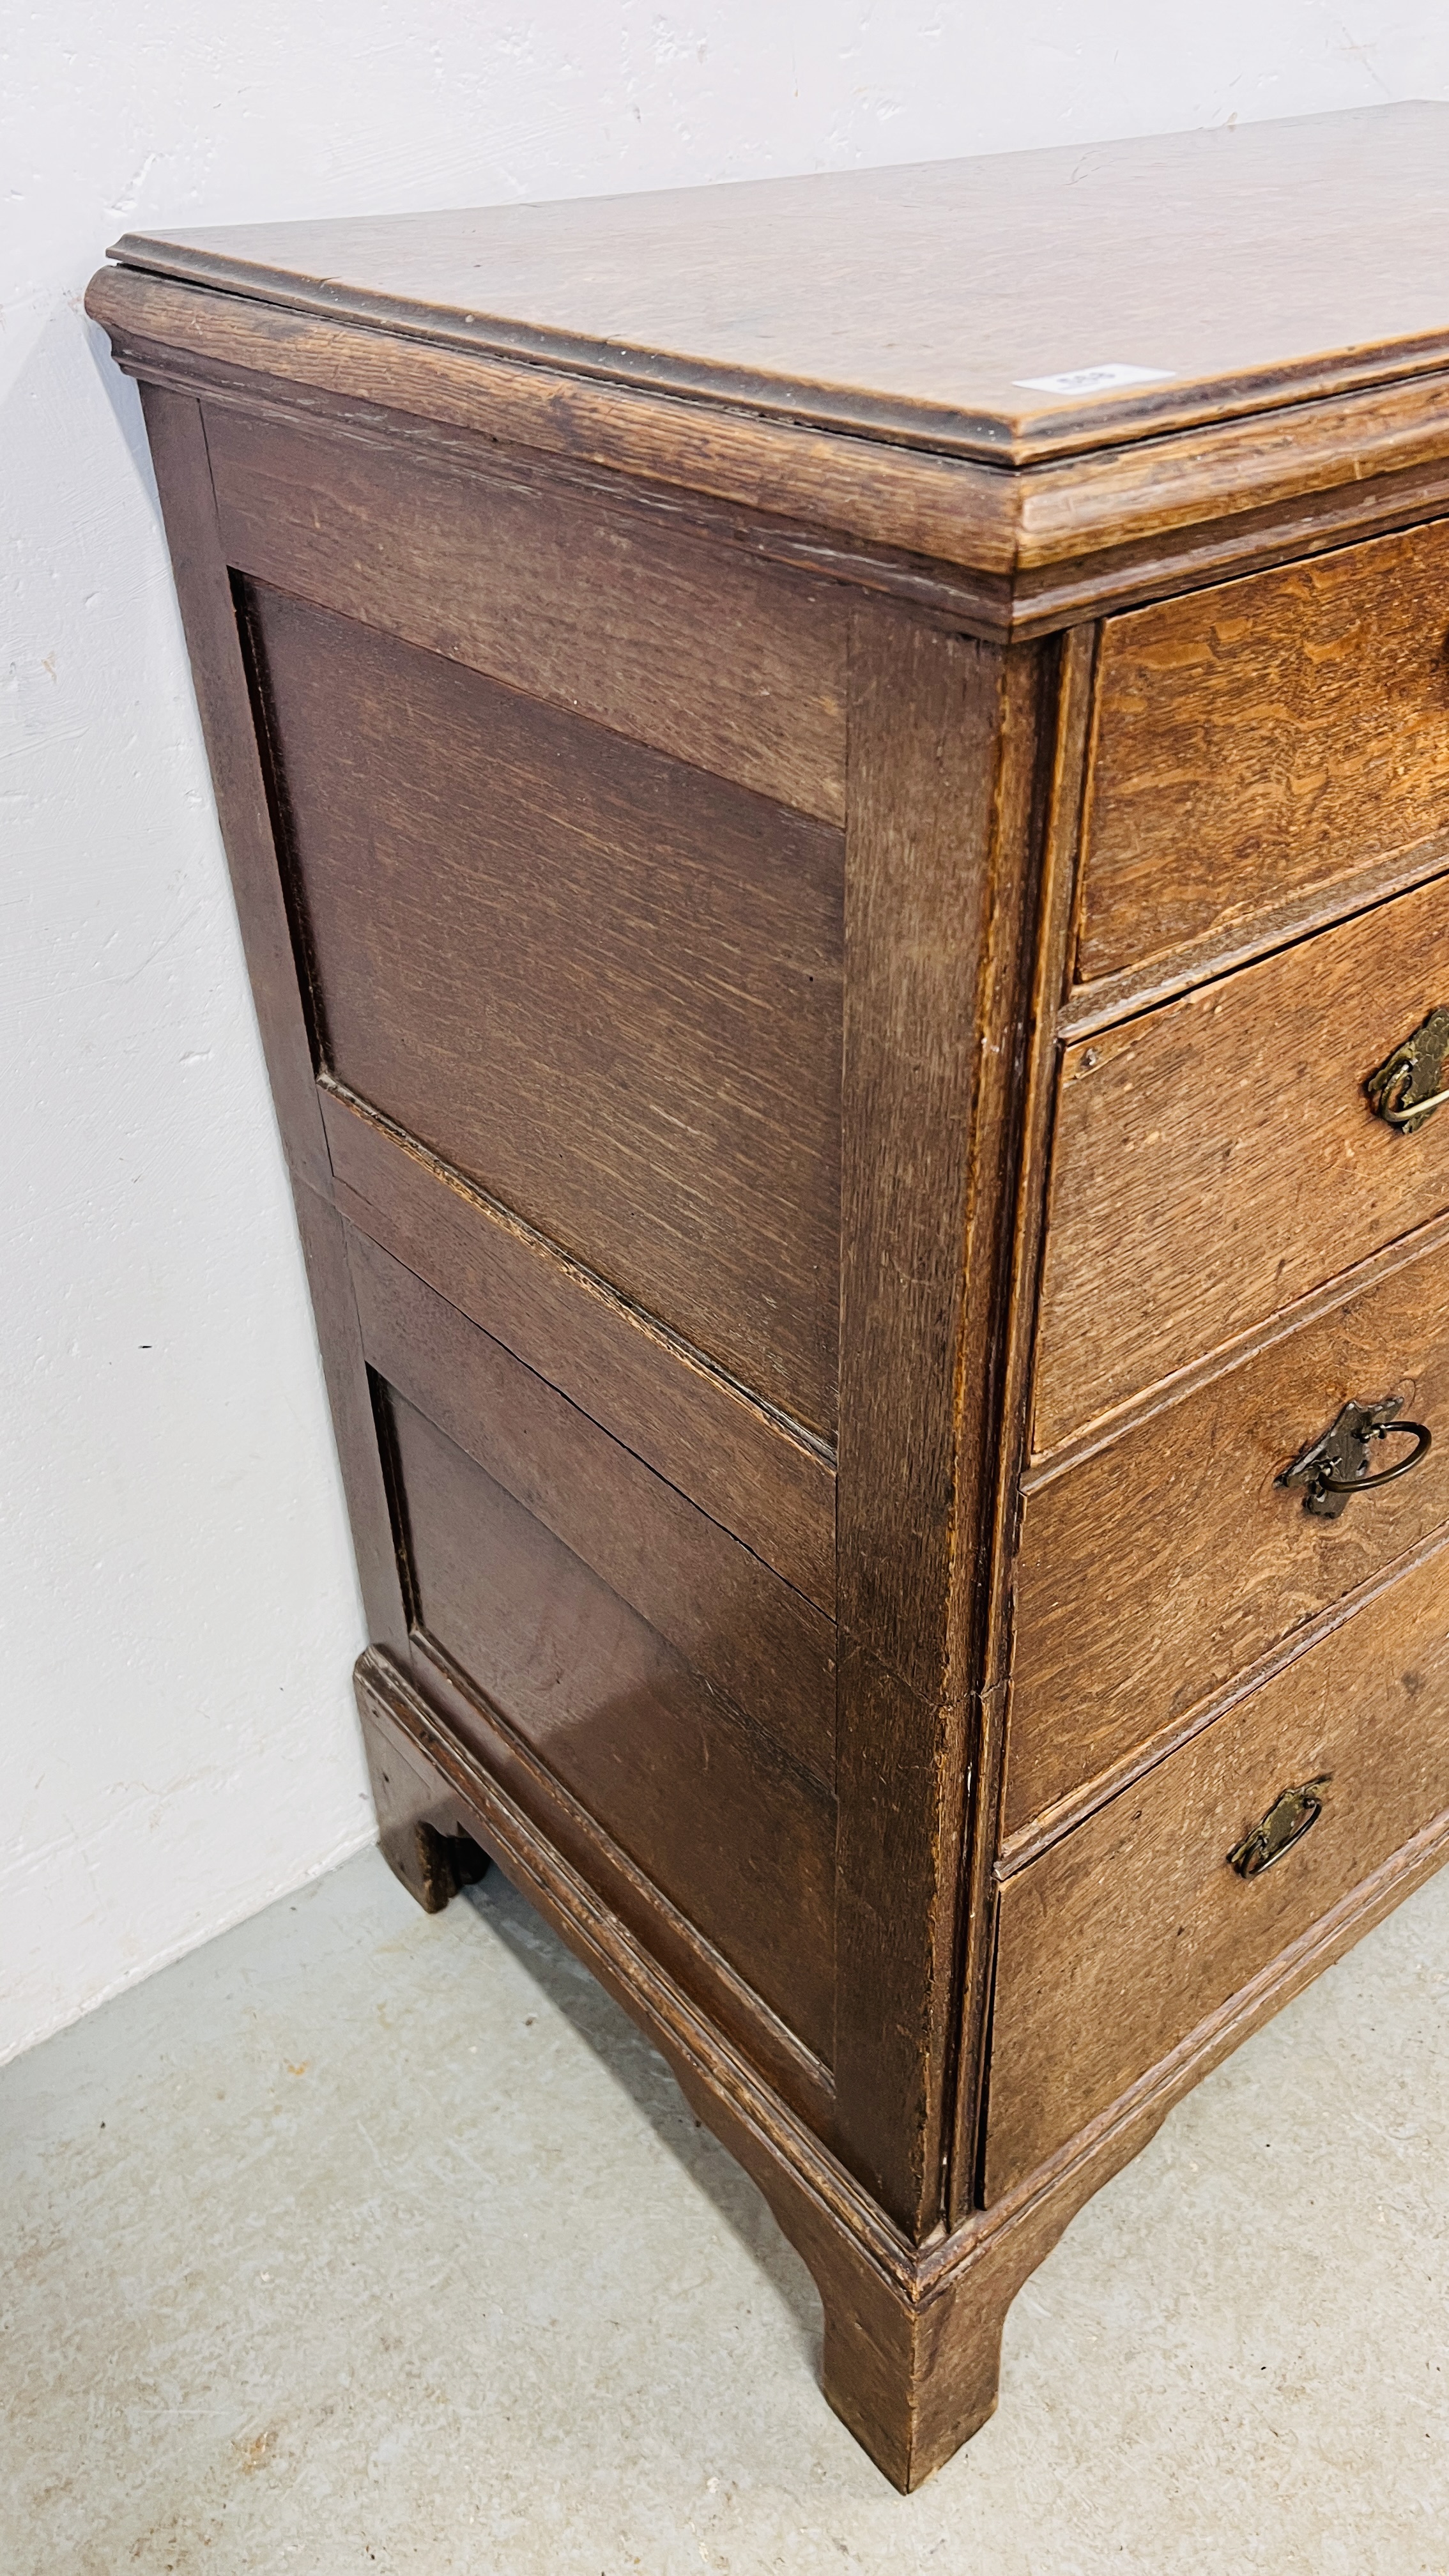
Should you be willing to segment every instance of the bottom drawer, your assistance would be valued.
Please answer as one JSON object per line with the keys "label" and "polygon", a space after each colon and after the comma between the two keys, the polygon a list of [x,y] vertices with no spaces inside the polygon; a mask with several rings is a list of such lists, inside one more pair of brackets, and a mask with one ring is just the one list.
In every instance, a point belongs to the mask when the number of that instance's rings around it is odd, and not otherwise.
{"label": "bottom drawer", "polygon": [[[987,2128],[986,2197],[993,2200],[1077,2132],[1449,1804],[1449,1550],[1442,1549],[1002,1886]],[[1260,1875],[1241,1876],[1227,1856],[1288,1788],[1324,1778],[1319,1818]]]}

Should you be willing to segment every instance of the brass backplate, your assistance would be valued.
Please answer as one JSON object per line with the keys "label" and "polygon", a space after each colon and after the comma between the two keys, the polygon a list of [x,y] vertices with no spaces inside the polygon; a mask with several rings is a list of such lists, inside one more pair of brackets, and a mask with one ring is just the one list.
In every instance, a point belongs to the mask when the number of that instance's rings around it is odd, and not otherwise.
{"label": "brass backplate", "polygon": [[1449,1096],[1449,1006],[1439,1006],[1368,1076],[1363,1088],[1373,1110],[1405,1135],[1414,1133]]}

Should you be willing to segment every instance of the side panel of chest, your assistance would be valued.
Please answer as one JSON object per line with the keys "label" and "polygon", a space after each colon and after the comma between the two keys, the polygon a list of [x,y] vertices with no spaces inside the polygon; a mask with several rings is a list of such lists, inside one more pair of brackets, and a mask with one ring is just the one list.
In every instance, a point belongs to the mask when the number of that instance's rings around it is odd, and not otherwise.
{"label": "side panel of chest", "polygon": [[976,1711],[971,1571],[993,1507],[1000,1288],[1015,1131],[1015,1050],[1057,705],[1052,647],[1005,653],[883,600],[772,567],[621,497],[562,496],[525,466],[418,456],[406,431],[355,437],[147,394],[238,892],[307,1239],[373,1631],[368,1705],[398,1689],[493,1783],[911,2240],[939,2221],[953,2074],[964,1829]]}

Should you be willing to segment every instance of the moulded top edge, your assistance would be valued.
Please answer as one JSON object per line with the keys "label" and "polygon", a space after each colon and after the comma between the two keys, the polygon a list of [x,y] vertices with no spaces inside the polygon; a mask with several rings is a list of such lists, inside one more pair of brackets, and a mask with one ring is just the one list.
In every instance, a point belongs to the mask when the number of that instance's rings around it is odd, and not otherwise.
{"label": "moulded top edge", "polygon": [[1410,103],[1302,119],[1047,151],[543,204],[126,235],[111,254],[127,266],[285,309],[520,358],[694,401],[721,403],[942,453],[1024,465],[1429,372],[1449,362],[1449,104]]}

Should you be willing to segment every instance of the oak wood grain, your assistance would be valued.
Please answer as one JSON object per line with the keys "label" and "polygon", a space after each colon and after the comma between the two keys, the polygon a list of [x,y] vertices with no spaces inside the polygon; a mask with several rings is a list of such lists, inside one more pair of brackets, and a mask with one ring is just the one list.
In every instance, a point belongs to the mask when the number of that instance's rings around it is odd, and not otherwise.
{"label": "oak wood grain", "polygon": [[369,1638],[398,1655],[407,1654],[408,1615],[397,1557],[354,1290],[341,1221],[331,1198],[296,1178],[293,1193],[354,1548]]}
{"label": "oak wood grain", "polygon": [[831,1451],[774,1414],[442,1162],[334,1086],[323,1084],[322,1103],[339,1211],[626,1446],[831,1617],[835,1592],[835,1474]]}
{"label": "oak wood grain", "polygon": [[[1007,1882],[1002,1892],[987,2139],[987,2198],[995,2198],[1070,2137],[1449,1806],[1449,1644],[1444,1617],[1445,1555],[1438,1552],[1331,1636]],[[1261,1877],[1242,1879],[1226,1856],[1287,1786],[1331,1774],[1319,1822]]]}
{"label": "oak wood grain", "polygon": [[[1443,492],[1438,473],[1446,455],[1442,379],[1431,377],[1206,425],[1166,443],[1102,452],[1086,474],[1077,463],[1038,467],[1022,478],[1013,564],[1025,573],[1068,565],[1099,550],[1115,558],[1129,545],[1146,549],[1131,572],[1132,585],[1149,596],[1164,568],[1206,576],[1216,548],[1228,564],[1265,536],[1271,513],[1285,553],[1298,553],[1311,533],[1336,520],[1345,535],[1372,525],[1391,477],[1422,473],[1428,494]],[[1033,626],[1042,623],[1056,590],[1058,615],[1098,600],[1120,600],[1124,581],[1116,561],[1104,565],[1099,585],[1089,560],[1082,585],[1024,584]],[[1200,550],[1185,542],[1195,528],[1203,532]]]}
{"label": "oak wood grain", "polygon": [[452,1830],[468,1831],[518,1883],[517,1856],[520,1841],[537,1857],[547,1852],[551,1885],[568,1885],[580,1910],[597,1926],[607,1925],[645,1994],[669,2001],[709,2042],[747,2088],[763,2088],[788,2120],[815,2142],[829,2130],[833,2092],[830,2070],[736,1972],[717,1949],[548,1770],[501,1713],[426,1636],[416,1633],[403,1663],[373,1648],[363,1653],[354,1677],[365,1730],[381,1719],[390,1745],[402,1743],[437,1783],[452,1789],[457,1802],[451,1815],[442,1800],[433,1812]]}
{"label": "oak wood grain", "polygon": [[837,2144],[844,2159],[912,2235],[926,2234],[938,2216],[965,1749],[965,1674],[949,1667],[959,1472],[955,1391],[961,1338],[969,1180],[966,1140],[975,1086],[1004,667],[994,649],[940,634],[884,609],[860,609],[852,626],[846,924],[837,1602],[842,1634],[837,1727]]}
{"label": "oak wood grain", "polygon": [[1086,981],[1210,934],[1239,933],[1245,921],[1306,888],[1323,888],[1370,862],[1398,858],[1449,830],[1449,523],[1442,522],[1106,621],[1102,636],[1090,785],[1084,822],[1084,905],[1077,974]]}
{"label": "oak wood grain", "polygon": [[959,1460],[954,1392],[961,1328],[971,1172],[970,1117],[977,1084],[1005,662],[995,649],[940,634],[886,609],[859,610],[852,640],[851,801],[846,867],[838,1564],[839,1622],[928,1702],[966,1687],[963,1674],[949,1671],[948,1621]]}
{"label": "oak wood grain", "polygon": [[370,1635],[397,1651],[406,1641],[406,1621],[374,1435],[355,1307],[340,1229],[330,1198],[331,1168],[315,1087],[312,1045],[298,980],[292,930],[277,870],[274,834],[225,560],[219,539],[203,424],[194,402],[150,386],[142,399],[228,866],[322,1348],[322,1358]]}
{"label": "oak wood grain", "polygon": [[[519,354],[635,387],[980,455],[1039,459],[1423,370],[1449,357],[1441,274],[1449,239],[1441,182],[1449,115],[1441,104],[1417,102],[1347,113],[1005,155],[578,201],[126,235],[116,255],[157,272],[434,343]],[[1115,381],[1114,352],[1139,378]]]}
{"label": "oak wood grain", "polygon": [[[597,209],[508,210],[282,246],[139,242],[90,297],[146,393],[223,803],[242,817],[238,887],[300,1204],[373,1636],[358,1682],[389,1855],[423,1901],[442,1902],[472,1841],[502,1858],[665,2046],[700,2109],[757,2175],[823,2287],[827,2393],[896,2482],[913,2485],[990,2411],[1004,2306],[1069,2215],[1200,2073],[1449,1849],[1442,1461],[1325,1527],[1271,1479],[1391,1344],[1394,1390],[1432,1411],[1445,1338],[1431,1260],[1449,1223],[1449,1121],[1405,1141],[1369,1118],[1362,1076],[1446,991],[1440,673],[1428,653],[1449,485],[1439,110],[1154,144],[1017,171],[886,173]],[[1149,383],[1052,393],[1013,335],[1161,319],[1153,281],[1192,262],[1182,348]],[[1326,1816],[1233,1916],[1212,1877],[1292,1759],[1334,1765]],[[1106,615],[1093,806],[1078,830],[1094,631],[1011,641]],[[1094,231],[1134,245],[1095,306],[1064,294]],[[1089,982],[1063,994],[1073,924]]]}
{"label": "oak wood grain", "polygon": [[495,1481],[400,1397],[388,1399],[415,1621],[500,1710],[567,1788],[822,2060],[832,2055],[834,1803],[824,1790],[724,1701],[633,1609]]}
{"label": "oak wood grain", "polygon": [[1417,1836],[1188,2037],[1187,2041],[1012,2192],[923,2248],[909,2245],[810,2127],[680,1981],[523,1807],[495,1763],[485,1766],[385,1657],[371,1652],[360,1659],[355,1680],[366,1732],[428,1773],[435,1798],[480,1840],[580,1958],[661,2047],[696,2111],[752,2175],[815,2276],[826,2309],[824,2371],[828,2399],[895,2484],[919,2485],[966,2437],[992,2405],[989,2371],[1005,2306],[1088,2197],[1152,2137],[1174,2100],[1442,1863],[1449,1840],[1449,1818]]}
{"label": "oak wood grain", "polygon": [[1405,1139],[1369,1111],[1362,1081],[1449,989],[1449,897],[1442,879],[1194,994],[1067,1049],[1062,1069],[1042,1304],[1033,1444],[1038,1454],[1419,1225],[1449,1205],[1449,1121]]}
{"label": "oak wood grain", "polygon": [[830,1789],[833,1771],[835,1633],[831,1623],[672,1487],[375,1244],[348,1230],[348,1256],[368,1363],[658,1632],[713,1689],[728,1698]]}
{"label": "oak wood grain", "polygon": [[339,403],[368,421],[381,409],[633,478],[662,492],[700,494],[778,522],[784,547],[802,561],[795,532],[813,530],[859,557],[840,568],[874,586],[928,596],[921,579],[947,565],[970,577],[955,619],[984,637],[1042,633],[1093,610],[1212,579],[1216,570],[1293,554],[1333,533],[1340,538],[1444,505],[1446,440],[1441,379],[1407,380],[1179,432],[1171,440],[1099,451],[1087,476],[1073,459],[1033,466],[1029,473],[806,427],[751,420],[542,368],[456,352],[113,269],[91,280],[86,309],[108,329],[118,361],[145,380],[251,404],[258,392]]}
{"label": "oak wood grain", "polygon": [[324,1061],[341,1081],[751,1387],[818,1429],[832,1428],[835,1401],[842,863],[839,835],[777,805],[521,697],[453,664],[265,590],[251,593],[251,614],[318,1000]]}
{"label": "oak wood grain", "polygon": [[1011,2297],[1088,2192],[1148,2136],[1163,2112],[1152,2103],[1060,2178],[1059,2190],[1012,2207],[989,2228],[973,2227],[921,2250],[908,2245],[743,2047],[701,2010],[691,1989],[606,1899],[535,1819],[492,1759],[485,1765],[385,1657],[369,1652],[356,1667],[357,1699],[373,1769],[405,1770],[407,1806],[486,1838],[492,1855],[596,1976],[663,2050],[693,2108],[757,2180],[785,2231],[813,2272],[825,2307],[823,2374],[826,2396],[891,2481],[904,2489],[922,2482],[992,2409],[1002,2322]]}
{"label": "oak wood grain", "polygon": [[1058,1034],[1064,1039],[1091,1036],[1125,1018],[1290,945],[1302,938],[1376,908],[1383,901],[1444,875],[1449,866],[1449,833],[1440,833],[1390,858],[1372,858],[1328,882],[1276,900],[1265,897],[1262,908],[1224,928],[1216,928],[1174,949],[1138,958],[1130,967],[1069,989],[1058,1019]]}
{"label": "oak wood grain", "polygon": [[1042,658],[1032,647],[1006,658],[878,609],[860,610],[853,633],[847,889],[841,1399],[837,1526],[842,1653],[837,1731],[839,1813],[836,2138],[841,2152],[914,2235],[939,2222],[958,2022],[956,1991],[965,1808],[997,1454],[1000,1290],[1010,1233],[1007,1175],[1015,1144],[1042,772]]}
{"label": "oak wood grain", "polygon": [[991,576],[1009,573],[1015,559],[1016,501],[1010,476],[994,465],[914,453],[801,425],[747,418],[542,368],[414,342],[112,267],[97,273],[87,291],[87,312],[107,329],[120,362],[149,381],[163,382],[189,394],[288,388],[446,425],[535,452],[717,500],[932,562],[965,563]]}
{"label": "oak wood grain", "polygon": [[998,1845],[1008,1679],[1012,1660],[1012,1568],[1020,1505],[1020,1479],[1028,1442],[1030,1388],[1056,1074],[1058,1004],[1064,988],[1074,920],[1080,811],[1098,634],[1090,625],[1069,632],[1040,669],[1041,864],[1034,919],[1021,944],[1031,969],[1017,996],[1015,1047],[997,1051],[998,1080],[1008,1076],[1020,1123],[1010,1177],[997,1185],[1011,1215],[1002,1219],[1002,1252],[1010,1267],[1003,1289],[998,1359],[981,1425],[983,1526],[978,1535],[980,1614],[973,1782],[967,1821],[965,1918],[961,1946],[960,2046],[948,2164],[947,2224],[958,2225],[976,2204],[980,2118],[995,1925],[994,1867]]}
{"label": "oak wood grain", "polygon": [[[1351,1503],[1339,1521],[1314,1518],[1278,1477],[1348,1403],[1399,1395],[1405,1412],[1449,1436],[1449,1289],[1441,1254],[1429,1253],[1311,1326],[1230,1370],[1026,1498],[1015,1578],[1016,1636],[1004,1829],[1009,1834],[1218,1692],[1232,1677],[1449,1520],[1449,1437],[1442,1437],[1414,1474]],[[1408,1444],[1376,1444],[1371,1467],[1382,1468],[1404,1455]]]}
{"label": "oak wood grain", "polygon": [[324,1191],[331,1176],[314,1085],[314,1053],[299,990],[291,927],[277,868],[272,820],[225,558],[221,548],[202,417],[194,400],[148,385],[142,400],[210,771],[274,1102],[290,1168]]}
{"label": "oak wood grain", "polygon": [[230,564],[280,589],[358,619],[829,822],[844,822],[846,606],[830,585],[783,579],[742,555],[584,498],[516,484],[370,438],[262,423],[214,405],[205,423],[223,543]]}
{"label": "oak wood grain", "polygon": [[[1362,435],[1369,451],[1362,472],[1349,483],[1341,481],[1342,445],[1334,459],[1335,426],[1297,410],[1266,416],[1213,434],[1225,446],[1249,433],[1249,455],[1208,455],[1209,433],[1194,433],[1194,473],[1175,480],[1181,500],[1196,499],[1159,523],[1152,516],[1151,489],[1139,478],[1128,493],[1124,487],[1126,534],[1113,538],[1105,493],[1090,552],[1036,557],[1045,530],[1034,529],[1005,601],[986,589],[975,614],[999,620],[981,631],[1024,637],[1053,631],[1088,614],[1105,615],[1337,549],[1350,541],[1395,531],[1441,515],[1449,505],[1449,462],[1434,435],[1431,406],[1416,388],[1413,427],[1400,415],[1407,398],[1398,388],[1387,410],[1365,394],[1350,398],[1336,432],[1350,444]],[[1240,471],[1250,485],[1248,503],[1240,508]],[[1115,480],[1117,462],[1105,451],[1100,461]]]}

